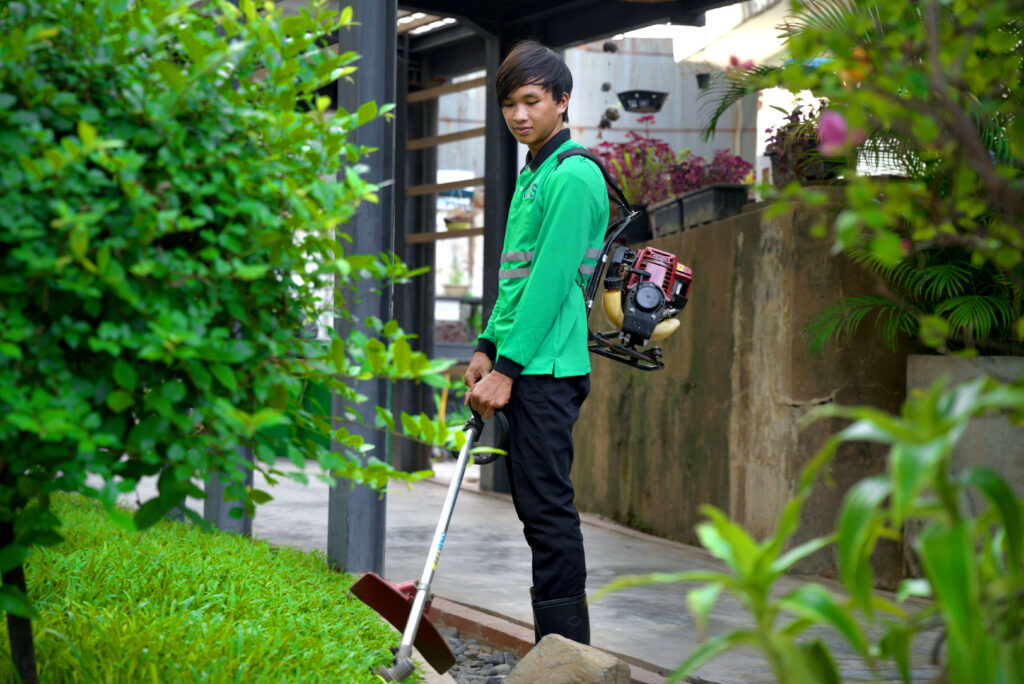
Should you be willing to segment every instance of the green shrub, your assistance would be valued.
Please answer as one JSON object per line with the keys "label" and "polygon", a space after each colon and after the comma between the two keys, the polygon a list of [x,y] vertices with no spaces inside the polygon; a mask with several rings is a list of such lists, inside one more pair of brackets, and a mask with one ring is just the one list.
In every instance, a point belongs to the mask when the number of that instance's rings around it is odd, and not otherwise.
{"label": "green shrub", "polygon": [[[141,533],[126,532],[110,521],[99,504],[77,496],[57,496],[52,509],[62,519],[65,542],[34,552],[26,567],[38,611],[36,644],[41,682],[219,682],[376,682],[368,668],[390,663],[390,648],[399,637],[366,606],[346,593],[353,578],[330,569],[325,557],[218,532],[206,533],[188,523],[161,522]],[[1,668],[0,681],[15,682],[10,666]]]}
{"label": "green shrub", "polygon": [[[414,274],[391,254],[361,255],[347,250],[344,224],[363,201],[377,201],[376,187],[362,178],[361,158],[373,151],[351,142],[349,131],[389,113],[391,105],[366,102],[354,112],[329,110],[330,100],[316,92],[353,72],[358,55],[325,50],[322,39],[354,28],[351,9],[331,13],[323,0],[288,18],[270,3],[218,0],[27,0],[0,3],[0,526],[0,608],[24,619],[32,615],[17,574],[31,547],[59,542],[59,519],[47,508],[50,492],[76,491],[98,498],[127,527],[152,525],[187,495],[202,497],[201,483],[215,473],[229,482],[225,494],[250,509],[271,495],[245,487],[243,445],[272,482],[277,458],[288,457],[301,469],[311,459],[328,475],[382,487],[390,478],[415,479],[370,456],[364,438],[330,422],[358,420],[353,378],[388,377],[444,384],[441,367],[414,350],[396,323],[353,320],[351,335],[333,336],[328,345],[302,338],[303,327],[320,316],[347,317],[345,302],[383,284],[403,280]],[[119,491],[130,491],[140,477],[159,475],[158,496],[141,504],[132,518],[113,509]],[[303,386],[324,386],[349,406],[334,417],[303,402]],[[422,415],[411,434],[441,443],[462,437]],[[30,679],[31,637],[14,628],[24,660],[18,667]],[[98,490],[85,485],[90,474],[106,480]],[[394,420],[382,409],[381,418],[393,430]],[[334,438],[333,451],[315,436]]]}

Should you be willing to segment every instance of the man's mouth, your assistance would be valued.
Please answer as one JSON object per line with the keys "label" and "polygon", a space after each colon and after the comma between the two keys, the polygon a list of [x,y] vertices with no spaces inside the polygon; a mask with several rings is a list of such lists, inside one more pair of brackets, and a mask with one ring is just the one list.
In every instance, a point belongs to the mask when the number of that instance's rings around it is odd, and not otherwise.
{"label": "man's mouth", "polygon": [[524,135],[533,129],[530,127],[526,126],[524,127],[515,127],[514,129],[516,133],[520,135]]}

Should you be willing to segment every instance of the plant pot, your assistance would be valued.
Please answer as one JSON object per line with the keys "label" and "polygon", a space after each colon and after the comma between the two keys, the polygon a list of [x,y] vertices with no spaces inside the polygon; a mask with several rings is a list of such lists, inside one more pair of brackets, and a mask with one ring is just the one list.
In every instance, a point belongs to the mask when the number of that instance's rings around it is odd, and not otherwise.
{"label": "plant pot", "polygon": [[453,297],[464,297],[469,293],[470,285],[466,284],[453,284],[447,283],[443,285],[443,290],[446,296]]}
{"label": "plant pot", "polygon": [[657,238],[684,231],[682,206],[678,198],[674,197],[648,206],[647,212],[653,237]]}
{"label": "plant pot", "polygon": [[776,152],[769,151],[765,154],[771,160],[772,176],[772,184],[776,187],[780,188],[784,187],[794,180],[803,185],[821,184],[836,180],[845,164],[845,160],[834,158],[822,157],[816,154],[810,154],[798,159],[789,160],[788,164],[783,161]]}
{"label": "plant pot", "polygon": [[740,213],[744,204],[748,202],[749,185],[745,184],[715,183],[684,194],[679,198],[684,228],[689,228],[736,215]]}
{"label": "plant pot", "polygon": [[633,90],[617,93],[624,110],[635,113],[652,113],[659,112],[663,104],[669,93],[660,91],[638,90]]}

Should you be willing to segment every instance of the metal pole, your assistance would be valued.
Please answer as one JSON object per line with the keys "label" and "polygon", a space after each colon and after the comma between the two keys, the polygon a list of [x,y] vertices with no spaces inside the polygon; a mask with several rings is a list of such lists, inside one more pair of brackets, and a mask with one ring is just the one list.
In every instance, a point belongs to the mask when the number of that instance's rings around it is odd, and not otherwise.
{"label": "metal pole", "polygon": [[[361,56],[353,84],[343,80],[338,81],[338,104],[347,111],[355,112],[360,104],[373,100],[380,106],[395,101],[397,0],[346,0],[338,6],[352,6],[357,27],[339,31],[339,48],[342,52],[354,50]],[[383,575],[386,500],[383,494],[364,486],[353,486],[348,481],[339,479],[329,496],[327,553],[330,561],[343,570],[354,573],[370,571]],[[379,191],[379,203],[364,202],[344,229],[354,239],[346,248],[347,252],[374,254],[394,250],[394,187],[389,185]],[[365,176],[372,182],[391,181],[394,177],[394,124],[378,119],[354,130],[351,135],[353,143],[378,149],[365,160],[371,167]],[[343,336],[370,315],[386,320],[391,319],[390,292],[374,293],[363,291],[355,302],[351,299],[344,304],[352,315],[352,321],[340,317],[335,319],[335,330]],[[341,416],[348,410],[357,412],[369,426],[373,424],[376,405],[385,405],[388,394],[384,380],[354,382],[356,391],[367,399],[359,405],[348,405],[337,396],[332,398],[332,415]],[[362,435],[365,441],[374,445],[372,456],[386,460],[386,436],[376,431],[346,425],[351,432]],[[332,440],[332,450],[341,451],[342,447]]]}

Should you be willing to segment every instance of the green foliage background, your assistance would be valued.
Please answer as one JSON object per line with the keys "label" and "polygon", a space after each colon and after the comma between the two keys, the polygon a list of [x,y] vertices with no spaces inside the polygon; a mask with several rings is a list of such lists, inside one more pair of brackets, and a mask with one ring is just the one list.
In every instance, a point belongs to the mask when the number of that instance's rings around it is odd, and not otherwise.
{"label": "green foliage background", "polygon": [[[59,542],[58,519],[48,507],[51,491],[79,491],[103,501],[111,516],[126,528],[146,528],[188,495],[203,496],[198,485],[215,473],[231,481],[225,495],[251,508],[271,496],[244,486],[239,445],[249,446],[272,483],[276,459],[286,457],[300,467],[312,459],[333,476],[381,487],[391,478],[416,479],[365,453],[371,447],[344,425],[359,422],[351,380],[382,377],[444,384],[440,364],[415,351],[395,322],[355,321],[350,335],[317,342],[301,334],[318,316],[348,316],[343,303],[415,274],[392,255],[359,255],[347,248],[343,226],[361,203],[378,199],[359,160],[373,151],[351,143],[349,131],[387,115],[391,106],[365,102],[356,112],[329,111],[330,100],[316,91],[355,72],[356,53],[336,54],[317,41],[341,30],[353,30],[352,11],[329,12],[321,0],[299,16],[284,17],[268,3],[170,0],[33,0],[0,3],[0,365],[0,530],[0,571],[19,567],[32,546]],[[425,416],[403,416],[398,432],[438,444],[456,444],[462,435]],[[130,516],[114,508],[117,495],[151,475],[159,475],[159,494]],[[330,407],[303,408],[303,392],[313,382],[347,401],[348,409],[331,423]],[[0,587],[0,607],[27,616],[32,611],[13,583]],[[379,407],[376,428],[395,431],[397,422],[386,407]],[[104,479],[99,490],[85,484],[90,474]],[[332,437],[337,447],[330,451],[316,435]]]}

